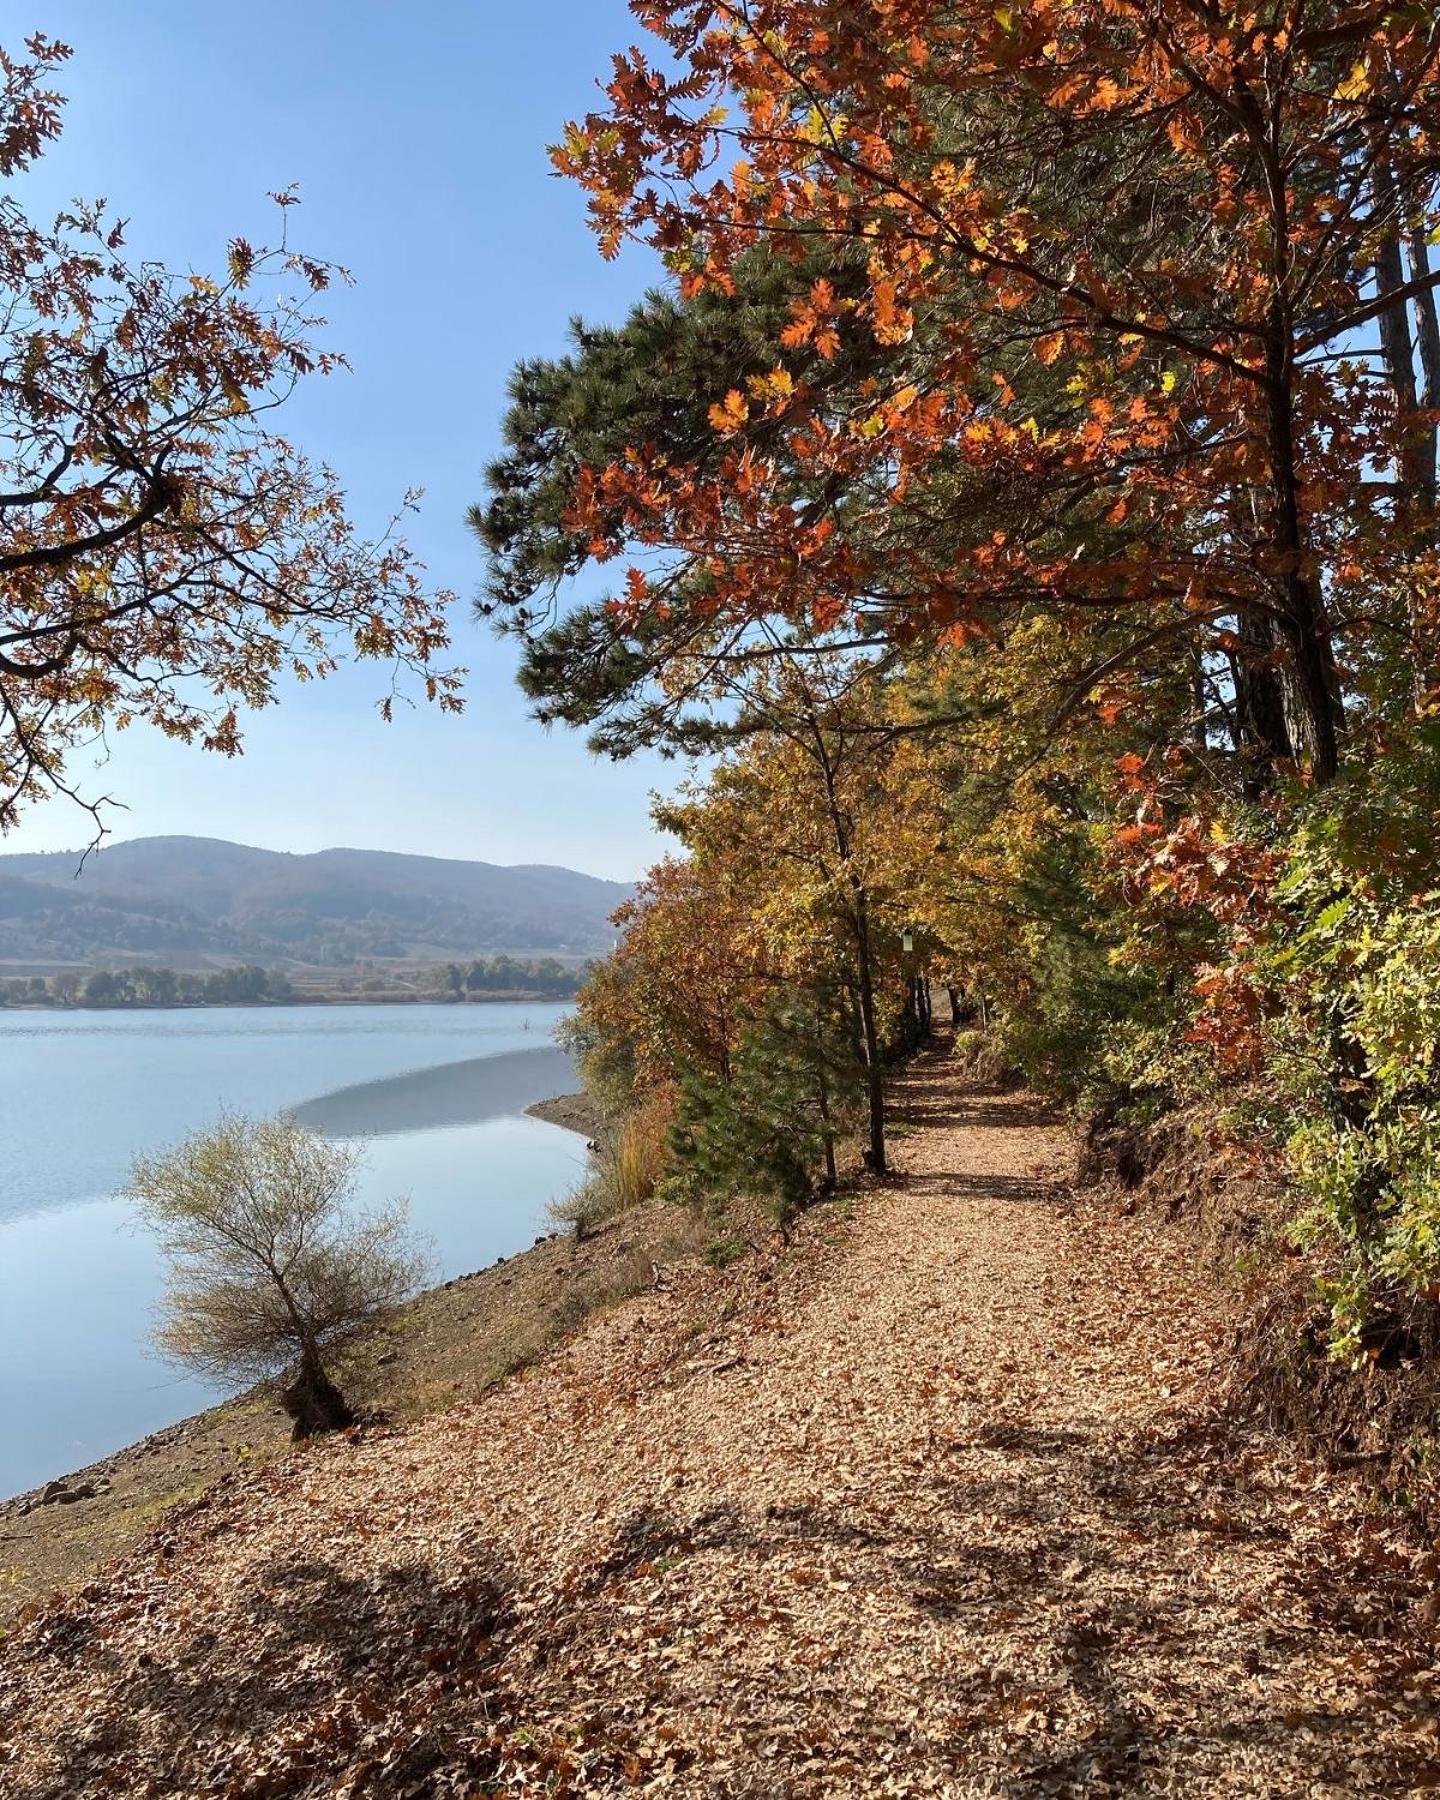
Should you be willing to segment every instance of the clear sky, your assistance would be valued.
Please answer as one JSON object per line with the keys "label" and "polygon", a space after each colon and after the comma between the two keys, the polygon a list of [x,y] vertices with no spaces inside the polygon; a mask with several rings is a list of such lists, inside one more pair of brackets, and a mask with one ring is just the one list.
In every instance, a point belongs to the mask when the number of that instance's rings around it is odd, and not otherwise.
{"label": "clear sky", "polygon": [[[410,484],[427,490],[408,535],[438,584],[456,588],[458,657],[470,666],[465,716],[444,719],[422,706],[386,728],[372,712],[383,672],[362,667],[296,692],[249,723],[246,756],[231,763],[133,729],[113,738],[108,765],[84,785],[129,804],[109,821],[116,838],[180,831],[299,851],[341,844],[506,862],[546,861],[631,879],[655,857],[646,794],[675,775],[657,762],[616,766],[592,760],[577,737],[536,727],[512,683],[513,653],[469,621],[482,558],[462,519],[497,443],[507,372],[518,356],[560,349],[569,317],[617,318],[657,273],[641,252],[604,265],[584,224],[580,194],[550,174],[544,147],[593,102],[611,53],[638,35],[622,0],[411,0],[246,0],[243,5],[196,4],[194,0],[29,0],[5,41],[37,28],[72,45],[65,135],[20,188],[27,205],[42,212],[73,195],[105,196],[130,223],[131,248],[181,267],[221,269],[228,237],[274,238],[268,192],[298,181],[304,204],[290,216],[293,242],[351,267],[355,288],[326,296],[331,341],[350,356],[353,372],[314,382],[287,409],[286,433],[339,471],[360,524],[385,518]],[[85,841],[87,821],[62,800],[32,810],[0,850],[64,848]]]}

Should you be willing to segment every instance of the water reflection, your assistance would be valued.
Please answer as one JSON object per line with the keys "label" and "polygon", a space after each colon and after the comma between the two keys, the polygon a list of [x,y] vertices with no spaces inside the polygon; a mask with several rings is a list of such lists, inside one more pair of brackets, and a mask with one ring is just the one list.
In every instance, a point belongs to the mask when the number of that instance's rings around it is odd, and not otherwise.
{"label": "water reflection", "polygon": [[572,1088],[576,1075],[569,1056],[553,1047],[532,1050],[475,1058],[343,1088],[289,1109],[295,1122],[333,1137],[379,1137],[481,1123],[521,1112],[534,1101]]}

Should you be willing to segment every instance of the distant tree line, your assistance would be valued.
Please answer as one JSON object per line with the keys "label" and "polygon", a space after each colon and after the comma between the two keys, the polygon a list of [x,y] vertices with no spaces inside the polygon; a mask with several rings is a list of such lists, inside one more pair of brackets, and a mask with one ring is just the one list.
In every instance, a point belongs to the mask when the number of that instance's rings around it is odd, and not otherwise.
{"label": "distant tree line", "polygon": [[0,980],[0,1006],[111,1008],[314,1002],[357,997],[464,1000],[505,996],[568,998],[575,994],[586,973],[585,967],[564,965],[556,957],[524,962],[503,955],[462,964],[440,964],[408,976],[376,971],[355,982],[339,982],[324,992],[298,988],[284,971],[251,964],[203,973],[140,965],[120,970],[64,970],[51,975],[18,976]]}
{"label": "distant tree line", "polygon": [[62,971],[50,976],[14,977],[0,983],[0,1004],[100,1007],[236,1004],[290,1001],[298,995],[285,973],[251,964],[203,974],[177,971],[167,967],[137,966],[122,970]]}
{"label": "distant tree line", "polygon": [[456,963],[447,964],[439,971],[440,983],[444,991],[456,998],[521,993],[560,997],[573,997],[584,979],[586,970],[583,966],[567,965],[552,957],[524,962],[502,954],[492,958],[472,960],[467,966]]}

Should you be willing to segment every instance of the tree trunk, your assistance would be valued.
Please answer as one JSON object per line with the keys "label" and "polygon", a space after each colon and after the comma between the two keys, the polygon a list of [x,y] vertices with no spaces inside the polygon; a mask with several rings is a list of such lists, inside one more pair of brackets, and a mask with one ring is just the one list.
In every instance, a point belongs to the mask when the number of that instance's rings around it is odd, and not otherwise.
{"label": "tree trunk", "polygon": [[292,1437],[296,1442],[355,1424],[355,1415],[322,1366],[318,1353],[308,1348],[302,1355],[295,1379],[281,1391],[282,1406],[293,1422]]}
{"label": "tree trunk", "polygon": [[[1405,285],[1406,277],[1401,248],[1398,198],[1389,161],[1384,155],[1377,155],[1374,164],[1374,205],[1381,222],[1374,266],[1378,297],[1393,294]],[[1398,411],[1402,416],[1414,413],[1417,403],[1413,350],[1407,320],[1404,299],[1393,302],[1380,314],[1378,322],[1383,356]],[[1410,455],[1406,457],[1407,467],[1400,472],[1408,487],[1416,475]]]}
{"label": "tree trunk", "polygon": [[822,730],[812,717],[817,761],[823,776],[836,851],[851,897],[850,923],[856,945],[857,989],[869,1119],[869,1146],[863,1160],[875,1174],[885,1174],[887,1165],[884,1119],[884,1090],[876,1012],[867,895],[862,882],[853,871],[849,824],[839,798],[834,765],[828,753]]}
{"label": "tree trunk", "polygon": [[858,995],[866,1076],[869,1136],[869,1146],[865,1156],[866,1164],[874,1174],[883,1174],[888,1170],[884,1121],[884,1090],[875,1002],[867,904],[861,891],[856,897],[854,921],[857,953]]}
{"label": "tree trunk", "polygon": [[825,1173],[824,1184],[826,1192],[834,1191],[838,1178],[834,1139],[829,1104],[828,1085],[822,1068],[817,1077],[818,1106],[822,1124],[822,1137]]}
{"label": "tree trunk", "polygon": [[[1414,295],[1413,307],[1423,386],[1419,403],[1427,410],[1440,409],[1440,321],[1434,288],[1428,288]],[[1433,510],[1436,503],[1437,459],[1436,428],[1433,424],[1426,428],[1420,475],[1425,503]],[[1412,279],[1422,280],[1430,275],[1431,267],[1424,226],[1416,226],[1409,233],[1407,242]]]}
{"label": "tree trunk", "polygon": [[1238,647],[1231,660],[1235,694],[1235,748],[1245,767],[1245,790],[1253,799],[1269,785],[1276,765],[1293,760],[1294,753],[1286,723],[1283,694],[1275,665],[1275,649],[1272,623],[1267,615],[1246,610],[1237,616]]}
{"label": "tree trunk", "polygon": [[961,1022],[961,1005],[959,991],[953,986],[947,986],[946,990],[950,1008],[950,1021],[952,1025],[958,1027]]}
{"label": "tree trunk", "polygon": [[1265,445],[1268,463],[1268,503],[1257,573],[1276,598],[1275,627],[1286,654],[1282,674],[1291,741],[1308,759],[1311,777],[1318,784],[1333,780],[1339,769],[1339,736],[1342,719],[1339,681],[1326,619],[1320,582],[1303,526],[1294,414],[1296,379],[1295,334],[1290,285],[1294,277],[1287,169],[1268,123],[1252,96],[1245,104],[1247,127],[1264,164],[1270,211],[1270,294],[1265,333]]}
{"label": "tree trunk", "polygon": [[[1440,411],[1440,321],[1434,288],[1416,294],[1412,303],[1422,382],[1419,403],[1426,412]],[[1417,471],[1420,546],[1425,549],[1433,548],[1436,540],[1437,474],[1437,428],[1433,422],[1426,424],[1417,447]],[[1427,622],[1415,616],[1412,600],[1411,628],[1417,704],[1423,703],[1440,682],[1440,672],[1431,651],[1431,634]],[[1422,213],[1417,212],[1406,237],[1412,279],[1422,280],[1432,272]]]}
{"label": "tree trunk", "polygon": [[1284,671],[1286,705],[1296,746],[1308,756],[1312,778],[1321,785],[1333,779],[1339,770],[1339,683],[1316,574],[1310,569],[1301,521],[1293,416],[1293,359],[1289,321],[1282,313],[1273,320],[1267,348],[1267,418],[1271,479],[1269,534],[1280,604],[1277,625],[1287,654]]}

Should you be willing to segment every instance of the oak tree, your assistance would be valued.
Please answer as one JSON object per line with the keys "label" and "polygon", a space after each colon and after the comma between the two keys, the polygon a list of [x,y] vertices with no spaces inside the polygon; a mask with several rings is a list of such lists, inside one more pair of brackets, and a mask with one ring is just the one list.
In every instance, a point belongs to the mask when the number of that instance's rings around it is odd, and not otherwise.
{"label": "oak tree", "polygon": [[350,521],[338,481],[276,430],[276,414],[302,379],[339,368],[342,358],[318,343],[314,297],[343,272],[292,247],[283,226],[296,196],[277,194],[282,229],[271,247],[231,240],[223,274],[179,273],[127,256],[124,223],[99,204],[76,204],[49,222],[29,218],[16,182],[60,131],[62,98],[49,84],[69,53],[65,46],[36,35],[21,56],[0,55],[0,238],[0,829],[13,822],[24,802],[57,790],[73,794],[66,755],[111,727],[143,720],[172,737],[230,755],[241,747],[241,710],[270,704],[283,680],[329,675],[343,654],[378,661],[389,672],[380,705],[387,713],[405,676],[446,709],[459,707],[456,671],[445,667],[447,594],[429,592],[393,521],[368,535]]}
{"label": "oak tree", "polygon": [[[1340,767],[1347,654],[1374,628],[1374,588],[1403,585],[1430,539],[1436,386],[1409,366],[1434,360],[1434,137],[1440,118],[1437,25],[1427,12],[1318,0],[1250,15],[1139,0],[940,5],[933,0],[647,0],[634,9],[664,53],[617,55],[606,108],[567,130],[556,164],[583,183],[607,254],[628,235],[658,247],[688,294],[728,287],[758,243],[802,265],[824,244],[862,249],[862,290],[845,294],[822,272],[797,303],[774,368],[713,397],[712,423],[731,451],[719,464],[648,449],[581,472],[571,522],[618,557],[636,543],[705,568],[710,614],[732,620],[767,612],[900,636],[989,633],[1036,606],[1077,625],[1098,613],[1122,633],[1090,673],[1102,704],[1160,652],[1231,658],[1243,740],[1259,768],[1300,761],[1322,782]],[[816,409],[800,358],[833,356],[856,334],[887,353],[869,388],[840,419]],[[837,483],[853,504],[806,513],[793,504],[794,461],[820,490]],[[1411,603],[1401,621],[1426,663],[1429,605]],[[634,615],[652,605],[644,564],[626,589]]]}

